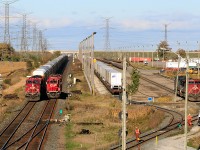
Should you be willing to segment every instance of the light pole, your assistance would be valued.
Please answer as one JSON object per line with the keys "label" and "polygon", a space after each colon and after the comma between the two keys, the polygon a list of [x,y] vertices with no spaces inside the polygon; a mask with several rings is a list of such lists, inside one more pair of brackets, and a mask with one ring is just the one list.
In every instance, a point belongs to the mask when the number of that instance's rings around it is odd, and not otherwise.
{"label": "light pole", "polygon": [[153,44],[152,47],[152,68],[153,66],[153,62],[154,64],[153,59]]}
{"label": "light pole", "polygon": [[144,59],[144,44],[143,46],[143,61]]}
{"label": "light pole", "polygon": [[93,95],[95,94],[94,89],[94,36],[96,33],[97,32],[93,32],[93,33],[81,42],[80,41],[79,51],[80,55],[84,55],[82,56],[82,60],[84,57],[83,63],[84,73],[86,77],[86,79],[88,83],[90,90]]}
{"label": "light pole", "polygon": [[[200,48],[200,44],[199,42],[198,55],[198,64],[197,62],[198,66],[197,64],[198,72],[198,80],[199,78],[199,64],[200,66],[199,55]],[[197,42],[198,44],[198,41]]]}
{"label": "light pole", "polygon": [[186,62],[187,67],[186,70],[186,84],[185,82],[186,86],[185,92],[186,90],[185,95],[185,150],[187,150],[187,127],[188,129],[187,121],[187,117],[188,111],[187,107],[188,103],[187,100],[188,102],[188,82],[189,74],[188,76],[189,67],[188,62],[189,64],[188,59],[187,57]]}
{"label": "light pole", "polygon": [[[184,130],[185,134],[185,142],[184,146],[185,150],[187,150],[187,130],[188,126],[187,122],[188,108],[187,109],[188,101],[188,87],[189,73],[189,53],[187,53],[186,56],[186,83],[185,83],[186,85],[185,92],[186,90],[185,95],[185,130],[184,128],[185,132]],[[187,45],[187,40],[186,43]]]}
{"label": "light pole", "polygon": [[96,33],[97,32],[93,32],[91,36],[92,40],[91,47],[92,45],[92,49],[91,52],[92,50],[91,55],[91,59],[92,63],[91,68],[91,76],[92,80],[91,78],[92,82],[92,94],[94,95],[95,94],[94,87],[94,36]]}
{"label": "light pole", "polygon": [[123,91],[122,96],[122,150],[126,150],[126,101],[127,103],[126,96],[126,57],[124,54],[123,61],[123,86],[122,91],[123,89],[122,93]]}

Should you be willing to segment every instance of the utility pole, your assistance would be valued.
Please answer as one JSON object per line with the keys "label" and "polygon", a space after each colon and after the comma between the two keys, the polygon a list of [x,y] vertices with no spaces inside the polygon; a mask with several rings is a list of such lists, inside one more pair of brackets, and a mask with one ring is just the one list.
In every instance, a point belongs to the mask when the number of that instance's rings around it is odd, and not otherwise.
{"label": "utility pole", "polygon": [[[199,70],[200,63],[199,58],[200,46],[200,44],[199,42],[198,55],[198,67],[197,65],[198,69],[198,80],[199,78],[199,73],[200,75]],[[197,42],[198,44],[198,41]]]}
{"label": "utility pole", "polygon": [[153,63],[154,65],[153,53],[154,53],[153,50],[153,44],[152,47],[152,67],[154,66]]}
{"label": "utility pole", "polygon": [[184,146],[185,150],[187,150],[187,132],[188,126],[187,122],[188,108],[187,109],[188,101],[188,86],[189,72],[189,61],[188,63],[189,60],[187,56],[186,61],[186,67],[187,65],[186,72],[186,84],[185,82],[186,86],[185,92],[186,90],[185,95],[185,142]]}
{"label": "utility pole", "polygon": [[110,41],[109,36],[110,36],[109,31],[110,29],[109,22],[111,18],[106,18],[105,21],[106,21],[106,25],[105,30],[106,28],[105,37],[105,41],[104,48],[106,52],[110,50],[111,49],[110,45]]}
{"label": "utility pole", "polygon": [[122,91],[123,89],[122,98],[122,150],[126,150],[126,104],[127,100],[125,99],[127,99],[126,94],[126,58],[124,55],[123,60],[123,86]]}
{"label": "utility pole", "polygon": [[181,58],[179,54],[178,56],[178,69],[176,77],[176,82],[175,91],[175,95],[174,102],[176,102],[177,94],[178,78],[179,70],[179,69]]}
{"label": "utility pole", "polygon": [[[186,80],[185,85],[186,83],[185,94],[185,127],[184,131],[185,133],[185,137],[184,150],[187,150],[187,132],[188,126],[187,122],[188,108],[187,109],[188,103],[188,87],[189,73],[189,49],[188,52],[186,54]],[[186,43],[187,45],[187,40]]]}
{"label": "utility pole", "polygon": [[9,17],[10,19],[9,14],[9,5],[17,1],[17,0],[13,1],[3,1],[2,3],[6,4],[5,5],[5,19],[4,34],[4,43],[9,44],[10,44],[10,39],[9,24]]}

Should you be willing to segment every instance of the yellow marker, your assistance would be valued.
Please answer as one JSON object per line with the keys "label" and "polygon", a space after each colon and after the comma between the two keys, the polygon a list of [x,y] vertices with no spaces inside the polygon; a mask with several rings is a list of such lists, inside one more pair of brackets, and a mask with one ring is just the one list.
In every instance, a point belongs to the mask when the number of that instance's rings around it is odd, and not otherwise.
{"label": "yellow marker", "polygon": [[158,137],[156,135],[156,146],[158,143]]}
{"label": "yellow marker", "polygon": [[93,62],[96,63],[96,59],[93,59]]}

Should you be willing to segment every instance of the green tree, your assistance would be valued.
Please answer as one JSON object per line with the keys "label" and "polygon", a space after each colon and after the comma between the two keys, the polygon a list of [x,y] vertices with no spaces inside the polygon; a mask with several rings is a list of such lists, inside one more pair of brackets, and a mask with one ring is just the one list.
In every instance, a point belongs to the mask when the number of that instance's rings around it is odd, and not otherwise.
{"label": "green tree", "polygon": [[137,92],[139,85],[139,80],[140,76],[138,70],[137,69],[133,69],[132,73],[131,74],[131,82],[128,86],[128,92],[134,94],[136,92]]}
{"label": "green tree", "polygon": [[168,59],[168,57],[167,53],[172,50],[171,49],[170,47],[169,49],[169,46],[167,42],[168,41],[161,41],[158,46],[158,49],[157,49],[159,57],[164,59],[164,61],[167,57]]}
{"label": "green tree", "polygon": [[183,58],[187,57],[186,56],[186,53],[184,49],[178,49],[176,53],[178,54]]}
{"label": "green tree", "polygon": [[61,52],[59,51],[55,51],[53,54],[53,58],[55,58],[61,55]]}
{"label": "green tree", "polygon": [[26,61],[27,70],[30,72],[33,68],[32,62],[29,60]]}

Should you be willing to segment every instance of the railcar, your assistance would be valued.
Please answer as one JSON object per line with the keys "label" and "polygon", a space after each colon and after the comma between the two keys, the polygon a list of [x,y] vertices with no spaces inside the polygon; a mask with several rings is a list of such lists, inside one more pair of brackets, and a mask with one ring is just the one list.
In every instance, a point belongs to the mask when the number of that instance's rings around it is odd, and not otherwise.
{"label": "railcar", "polygon": [[52,74],[54,75],[50,75],[47,80],[46,85],[46,91],[48,98],[59,98],[62,91],[62,76],[59,74]]}
{"label": "railcar", "polygon": [[105,63],[98,61],[97,60],[94,67],[95,69],[95,73],[99,78],[102,82],[113,95],[119,95],[120,92],[121,94],[122,88],[122,73],[109,66],[108,67]]}
{"label": "railcar", "polygon": [[146,57],[129,57],[129,61],[132,62],[151,62],[152,60],[152,58]]}
{"label": "railcar", "polygon": [[[200,79],[191,79],[191,77],[188,81],[188,100],[193,101],[200,101]],[[174,85],[175,89],[174,87],[175,90],[177,88],[177,95],[183,97],[185,97],[186,93],[186,76],[179,76],[178,78],[177,87],[176,86],[176,82],[173,83],[175,83]]]}
{"label": "railcar", "polygon": [[32,76],[28,77],[27,81],[26,79],[25,92],[25,98],[30,101],[37,101],[41,99],[42,97],[46,97],[46,82],[48,78],[51,74],[56,74],[57,72],[60,68],[67,60],[67,56],[65,55],[60,55],[60,56],[56,58],[42,66],[41,66],[37,69],[34,72],[33,70]]}

